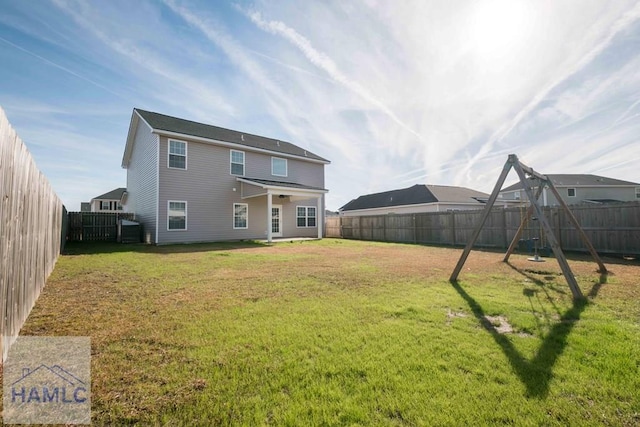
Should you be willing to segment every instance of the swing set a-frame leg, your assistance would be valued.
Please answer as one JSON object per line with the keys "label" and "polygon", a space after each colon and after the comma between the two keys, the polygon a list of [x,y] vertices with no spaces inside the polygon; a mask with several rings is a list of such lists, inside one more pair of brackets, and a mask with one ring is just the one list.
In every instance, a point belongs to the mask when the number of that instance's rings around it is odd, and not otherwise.
{"label": "swing set a-frame leg", "polygon": [[474,230],[470,240],[465,247],[461,256],[449,279],[452,283],[456,281],[459,274],[473,246],[478,238],[481,231],[489,215],[509,172],[513,166],[513,162],[517,160],[517,156],[511,154],[504,166],[499,178],[488,201],[482,214],[481,220]]}
{"label": "swing set a-frame leg", "polygon": [[[516,154],[510,154],[483,212],[480,221],[476,226],[469,241],[465,247],[461,256],[449,279],[452,283],[456,281],[473,246],[477,240],[511,168],[515,169],[530,202],[526,217],[527,221],[533,212],[537,215],[546,237],[575,299],[582,299],[583,295],[564,254],[554,234],[551,226],[537,200],[547,184],[566,213],[585,244],[598,264],[601,273],[607,273],[606,268],[576,219],[562,199],[549,178],[536,172],[531,168],[519,162]],[[507,262],[514,249],[516,244],[522,233],[525,223],[523,220],[505,255],[504,261]],[[528,182],[526,174],[541,180],[535,196]]]}
{"label": "swing set a-frame leg", "polygon": [[[534,210],[533,205],[529,205],[526,212],[525,216],[521,222],[520,225],[513,238],[504,257],[503,262],[508,262],[509,258],[513,252],[519,240],[523,233],[524,229],[526,225],[530,219]],[[539,199],[544,187],[544,183],[541,183],[538,188],[536,195],[536,200]]]}
{"label": "swing set a-frame leg", "polygon": [[535,211],[537,217],[543,228],[547,239],[570,288],[574,299],[582,299],[583,295],[568,263],[561,249],[550,225],[544,214],[542,209],[534,196],[531,188],[526,185],[526,177],[523,169],[519,162],[513,166],[514,167],[524,187],[526,193]]}

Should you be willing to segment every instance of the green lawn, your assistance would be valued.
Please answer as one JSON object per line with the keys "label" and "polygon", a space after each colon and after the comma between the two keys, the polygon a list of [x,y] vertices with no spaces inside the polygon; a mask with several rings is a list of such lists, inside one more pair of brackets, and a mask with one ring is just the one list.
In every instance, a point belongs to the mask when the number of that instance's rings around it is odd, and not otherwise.
{"label": "green lawn", "polygon": [[[614,274],[601,278],[594,263],[583,257],[569,260],[588,301],[576,304],[553,258],[542,264],[528,263],[523,255],[515,255],[511,266],[501,262],[502,254],[473,251],[455,286],[447,280],[462,250],[456,249],[329,239],[268,245],[247,243],[154,247],[118,245],[68,246],[22,331],[26,335],[91,335],[93,424],[195,425],[640,425],[640,265],[604,259]],[[497,332],[508,322],[512,332]]]}

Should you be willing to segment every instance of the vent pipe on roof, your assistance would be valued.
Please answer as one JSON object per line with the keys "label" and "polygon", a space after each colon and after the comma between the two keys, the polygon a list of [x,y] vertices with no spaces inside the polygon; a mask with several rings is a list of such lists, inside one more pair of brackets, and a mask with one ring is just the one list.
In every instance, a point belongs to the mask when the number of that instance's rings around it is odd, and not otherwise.
{"label": "vent pipe on roof", "polygon": [[241,134],[241,140],[244,141],[244,136],[245,135]]}

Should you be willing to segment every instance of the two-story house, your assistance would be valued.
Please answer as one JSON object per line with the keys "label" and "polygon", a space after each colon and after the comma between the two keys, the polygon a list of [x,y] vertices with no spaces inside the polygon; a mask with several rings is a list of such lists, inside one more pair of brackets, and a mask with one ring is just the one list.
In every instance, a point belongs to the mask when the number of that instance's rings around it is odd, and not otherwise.
{"label": "two-story house", "polygon": [[[101,195],[94,198],[89,202],[89,207],[88,211],[93,212],[106,212],[108,213],[121,212],[122,210],[121,200],[126,190],[125,188],[118,188]],[[81,208],[82,211],[82,205]]]}
{"label": "two-story house", "polygon": [[[596,204],[640,201],[640,184],[632,182],[590,174],[548,174],[547,177],[551,180],[566,204],[571,205],[586,203]],[[500,193],[500,200],[507,202],[522,201],[527,200],[523,185],[519,182],[502,189]],[[544,188],[540,200],[543,206],[554,206],[559,204],[549,188]],[[537,184],[533,183],[532,188]]]}
{"label": "two-story house", "polygon": [[137,220],[143,224],[146,242],[157,244],[233,240],[303,237],[322,237],[325,187],[324,167],[329,161],[296,145],[284,141],[245,133],[142,110],[135,108],[132,115],[122,165],[127,171],[127,191],[123,199],[125,211],[135,213]]}

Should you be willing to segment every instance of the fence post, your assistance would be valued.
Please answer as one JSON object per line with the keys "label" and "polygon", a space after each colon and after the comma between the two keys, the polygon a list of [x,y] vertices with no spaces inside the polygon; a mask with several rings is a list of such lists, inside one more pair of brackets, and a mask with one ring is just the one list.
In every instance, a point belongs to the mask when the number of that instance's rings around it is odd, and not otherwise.
{"label": "fence post", "polygon": [[454,247],[456,244],[456,236],[455,217],[455,212],[453,209],[451,212],[451,223],[452,239],[452,243],[451,243]]}
{"label": "fence post", "polygon": [[503,240],[503,244],[504,248],[507,248],[509,244],[508,234],[506,212],[503,206],[502,211],[502,216],[503,222],[502,220],[503,230],[503,235],[504,239]]}
{"label": "fence post", "polygon": [[413,240],[414,244],[418,242],[417,241],[416,216],[415,214],[412,214],[412,226]]}

